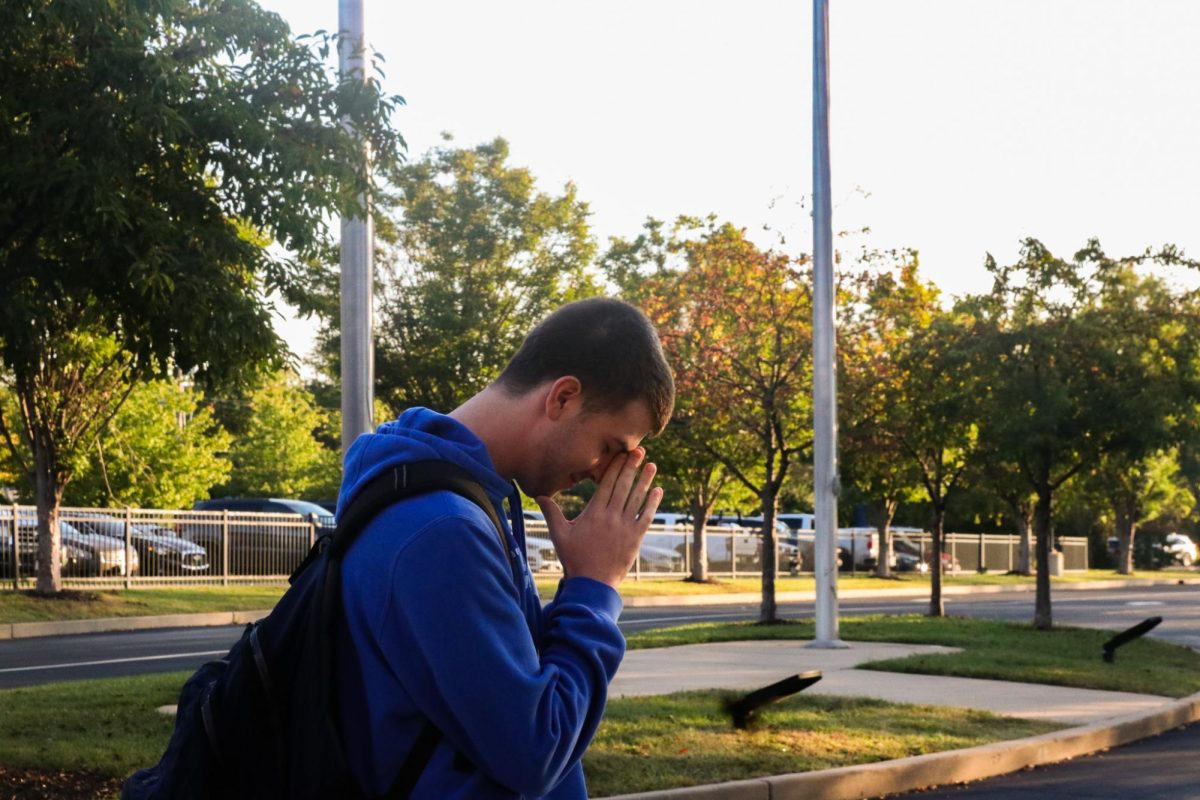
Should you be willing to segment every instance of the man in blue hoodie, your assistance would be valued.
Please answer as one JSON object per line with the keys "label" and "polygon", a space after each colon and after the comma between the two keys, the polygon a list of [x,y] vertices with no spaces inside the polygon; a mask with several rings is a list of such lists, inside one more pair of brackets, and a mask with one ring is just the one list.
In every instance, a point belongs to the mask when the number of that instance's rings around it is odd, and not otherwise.
{"label": "man in blue hoodie", "polygon": [[[615,299],[589,299],[564,306],[536,326],[497,381],[447,415],[417,407],[357,440],[347,454],[339,513],[366,482],[387,468],[435,458],[463,467],[485,489],[504,525],[505,554],[490,520],[480,508],[450,491],[433,492],[396,503],[373,520],[344,559],[343,588],[345,623],[338,637],[337,693],[344,744],[354,776],[367,796],[384,796],[418,740],[437,742],[412,791],[412,798],[586,798],[581,759],[601,719],[610,682],[624,654],[624,640],[616,624],[622,605],[616,588],[627,573],[662,496],[639,442],[665,427],[674,405],[674,385],[654,328],[639,310]],[[543,609],[526,563],[520,497],[513,482],[540,504],[565,573],[554,599]],[[566,520],[552,496],[587,478],[598,484],[592,500],[574,520]]]}

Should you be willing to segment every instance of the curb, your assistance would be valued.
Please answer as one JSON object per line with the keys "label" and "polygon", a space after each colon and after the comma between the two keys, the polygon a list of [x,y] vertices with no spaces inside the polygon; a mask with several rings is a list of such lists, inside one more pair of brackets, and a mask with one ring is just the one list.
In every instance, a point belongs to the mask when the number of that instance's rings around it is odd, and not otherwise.
{"label": "curb", "polygon": [[1200,692],[1150,712],[1137,713],[1049,734],[952,751],[848,767],[667,790],[611,796],[606,800],[802,800],[864,800],[937,786],[981,780],[1035,766],[1056,763],[1151,737],[1200,719]]}
{"label": "curb", "polygon": [[13,623],[0,625],[0,640],[107,632],[143,630],[147,629],[241,625],[261,619],[269,614],[269,610],[261,610],[131,617],[101,618],[68,621]]}
{"label": "curb", "polygon": [[[0,640],[94,633],[170,628],[242,625],[266,616],[271,609],[260,610],[134,617],[116,617],[50,622],[0,623]],[[636,597],[624,598],[623,603],[625,608],[648,608],[670,606],[686,606],[758,604],[762,594],[755,592],[725,594]],[[1200,578],[1180,578],[1176,579],[1146,579],[1095,581],[1055,584],[1054,591],[1076,591],[1200,584]],[[888,589],[847,589],[838,593],[839,599],[854,599],[928,597],[929,587]],[[943,586],[943,596],[1010,593],[1033,593],[1037,587],[1027,584],[1014,585]],[[815,591],[777,592],[777,603],[814,601]]]}

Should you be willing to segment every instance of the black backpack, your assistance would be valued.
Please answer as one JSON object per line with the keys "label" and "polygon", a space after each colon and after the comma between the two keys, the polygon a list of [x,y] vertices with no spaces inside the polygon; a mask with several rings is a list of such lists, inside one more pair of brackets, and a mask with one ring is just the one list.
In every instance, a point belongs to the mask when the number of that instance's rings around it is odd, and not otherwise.
{"label": "black backpack", "polygon": [[[334,635],[341,618],[341,561],[356,537],[379,512],[398,500],[435,490],[450,490],[477,504],[492,519],[511,570],[515,565],[496,512],[481,486],[459,467],[444,461],[425,461],[394,467],[369,482],[345,511],[335,531],[320,538],[290,578],[291,585],[267,617],[250,625],[224,658],[206,663],[182,686],[174,731],[160,763],[128,777],[122,788],[122,800],[175,800],[182,798],[252,798],[256,800],[364,797],[349,771],[339,730],[334,681]],[[438,730],[428,723],[385,797],[406,797],[412,790],[440,738]]]}

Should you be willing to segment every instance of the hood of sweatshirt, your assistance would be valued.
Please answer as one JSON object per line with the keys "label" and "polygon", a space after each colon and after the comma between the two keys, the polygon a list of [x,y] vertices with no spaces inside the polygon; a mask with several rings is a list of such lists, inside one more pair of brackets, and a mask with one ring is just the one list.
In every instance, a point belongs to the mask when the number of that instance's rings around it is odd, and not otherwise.
{"label": "hood of sweatshirt", "polygon": [[[360,435],[351,446],[345,460],[343,480],[337,503],[338,518],[362,487],[381,472],[402,464],[435,459],[451,462],[465,469],[485,490],[504,518],[502,500],[515,494],[512,485],[497,473],[484,443],[466,427],[453,418],[424,408],[416,407],[406,411],[397,419],[379,426],[375,433]],[[514,512],[520,514],[518,505]]]}

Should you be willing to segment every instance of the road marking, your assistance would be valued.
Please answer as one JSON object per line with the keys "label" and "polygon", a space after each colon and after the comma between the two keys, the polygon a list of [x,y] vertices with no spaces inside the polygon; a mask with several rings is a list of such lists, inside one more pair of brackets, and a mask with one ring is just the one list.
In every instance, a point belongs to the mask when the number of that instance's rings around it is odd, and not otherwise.
{"label": "road marking", "polygon": [[1134,607],[1157,606],[1162,606],[1166,605],[1165,602],[1159,601],[1128,601],[1125,605]]}
{"label": "road marking", "polygon": [[22,672],[105,665],[185,658],[191,658],[205,656],[222,655],[227,654],[227,650],[212,651],[185,653],[157,655],[140,657],[67,663],[7,668],[0,669],[0,674]]}
{"label": "road marking", "polygon": [[753,614],[752,610],[740,613],[711,615],[680,616],[656,618],[633,618],[623,621],[624,624],[639,624],[684,621],[706,620],[715,619],[744,617]]}

